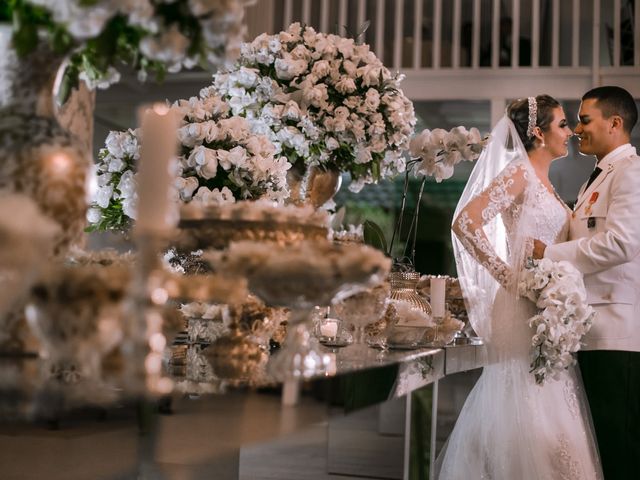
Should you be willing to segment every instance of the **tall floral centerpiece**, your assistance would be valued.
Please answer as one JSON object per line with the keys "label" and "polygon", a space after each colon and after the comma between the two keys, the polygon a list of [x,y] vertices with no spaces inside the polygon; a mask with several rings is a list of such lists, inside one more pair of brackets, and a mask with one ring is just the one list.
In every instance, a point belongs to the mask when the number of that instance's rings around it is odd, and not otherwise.
{"label": "tall floral centerpiece", "polygon": [[[56,245],[58,254],[64,254],[68,247],[82,238],[86,212],[85,188],[88,168],[91,163],[87,141],[79,141],[58,121],[54,97],[64,100],[80,79],[92,88],[108,86],[119,78],[119,65],[130,65],[142,79],[150,73],[160,76],[165,72],[195,65],[215,65],[238,49],[242,33],[241,22],[245,0],[13,0],[0,4],[0,43],[3,53],[0,63],[0,146],[0,190],[22,192],[33,198],[44,213],[61,226]],[[91,111],[82,118],[92,121]]]}
{"label": "tall floral centerpiece", "polygon": [[25,0],[10,2],[7,14],[11,14],[14,26],[13,42],[19,54],[26,54],[39,42],[46,39],[56,53],[70,56],[66,70],[66,87],[75,85],[80,78],[92,88],[104,88],[121,78],[117,69],[120,64],[133,68],[142,81],[151,73],[161,78],[166,72],[174,72],[197,65],[207,68],[216,67],[237,55],[245,30],[243,25],[244,7],[255,0]]}
{"label": "tall floral centerpiece", "polygon": [[[286,175],[290,165],[286,158],[275,156],[275,146],[266,136],[253,134],[246,118],[231,115],[230,106],[209,88],[205,88],[195,97],[177,102],[171,107],[178,112],[181,119],[178,136],[180,142],[178,162],[179,168],[175,184],[174,197],[176,201],[201,203],[206,206],[232,203],[237,200],[264,198],[280,202],[288,195]],[[136,189],[137,164],[143,139],[140,130],[131,130],[124,131],[112,131],[107,138],[105,147],[100,152],[97,167],[98,188],[88,214],[90,230],[124,229],[135,219],[137,198]]]}
{"label": "tall floral centerpiece", "polygon": [[254,132],[267,135],[276,147],[276,152],[286,156],[299,173],[311,167],[351,173],[350,190],[358,191],[365,185],[404,171],[405,161],[402,155],[407,148],[416,121],[412,104],[400,89],[401,75],[392,75],[366,44],[356,44],[354,40],[331,34],[318,33],[313,28],[294,23],[286,30],[274,35],[262,34],[250,43],[243,44],[238,62],[231,69],[214,75],[213,86],[230,104],[232,113],[246,118]]}

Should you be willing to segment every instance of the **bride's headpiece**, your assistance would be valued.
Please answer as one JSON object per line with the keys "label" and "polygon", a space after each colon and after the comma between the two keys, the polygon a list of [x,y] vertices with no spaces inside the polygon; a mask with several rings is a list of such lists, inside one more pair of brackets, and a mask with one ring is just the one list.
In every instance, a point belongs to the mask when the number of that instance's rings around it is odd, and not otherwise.
{"label": "bride's headpiece", "polygon": [[533,131],[536,126],[537,122],[537,102],[535,97],[528,97],[528,118],[527,137],[533,137]]}

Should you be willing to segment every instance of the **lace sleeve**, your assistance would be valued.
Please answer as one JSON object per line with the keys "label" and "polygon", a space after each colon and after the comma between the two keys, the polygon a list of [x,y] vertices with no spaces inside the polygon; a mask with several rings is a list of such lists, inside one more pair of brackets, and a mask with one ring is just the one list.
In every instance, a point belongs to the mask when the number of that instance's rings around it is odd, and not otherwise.
{"label": "lace sleeve", "polygon": [[518,200],[522,198],[527,182],[527,170],[521,162],[516,162],[508,165],[492,182],[487,189],[472,199],[460,212],[453,223],[453,231],[460,241],[473,257],[504,287],[508,286],[512,277],[511,268],[499,256],[485,234],[483,226],[499,214],[504,213],[515,216],[518,205]]}

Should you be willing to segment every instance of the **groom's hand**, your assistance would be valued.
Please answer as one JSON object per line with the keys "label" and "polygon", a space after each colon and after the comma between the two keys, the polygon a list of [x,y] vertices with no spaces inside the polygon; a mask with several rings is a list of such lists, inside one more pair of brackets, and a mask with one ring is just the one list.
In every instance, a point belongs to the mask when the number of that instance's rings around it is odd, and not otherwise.
{"label": "groom's hand", "polygon": [[536,259],[541,259],[544,257],[544,253],[546,249],[546,244],[540,241],[541,240],[534,239],[533,258]]}

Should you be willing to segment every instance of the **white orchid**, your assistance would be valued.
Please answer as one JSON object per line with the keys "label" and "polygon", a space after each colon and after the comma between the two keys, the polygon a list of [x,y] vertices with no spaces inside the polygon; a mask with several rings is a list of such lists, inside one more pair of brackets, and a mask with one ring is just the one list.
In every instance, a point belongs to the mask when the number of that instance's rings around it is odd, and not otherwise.
{"label": "white orchid", "polygon": [[519,293],[534,302],[540,311],[527,321],[534,332],[531,343],[531,367],[537,383],[543,384],[548,378],[556,378],[560,372],[575,363],[574,353],[580,349],[582,337],[589,331],[595,313],[586,301],[586,293],[581,273],[568,262],[554,262],[549,259],[530,260],[521,273],[518,288]]}
{"label": "white orchid", "polygon": [[411,139],[409,147],[412,156],[420,161],[415,173],[420,176],[433,176],[438,183],[453,176],[455,166],[463,160],[470,161],[476,160],[484,147],[486,140],[481,139],[478,129],[473,128],[469,130],[462,126],[458,126],[447,132],[445,129],[424,130]]}

